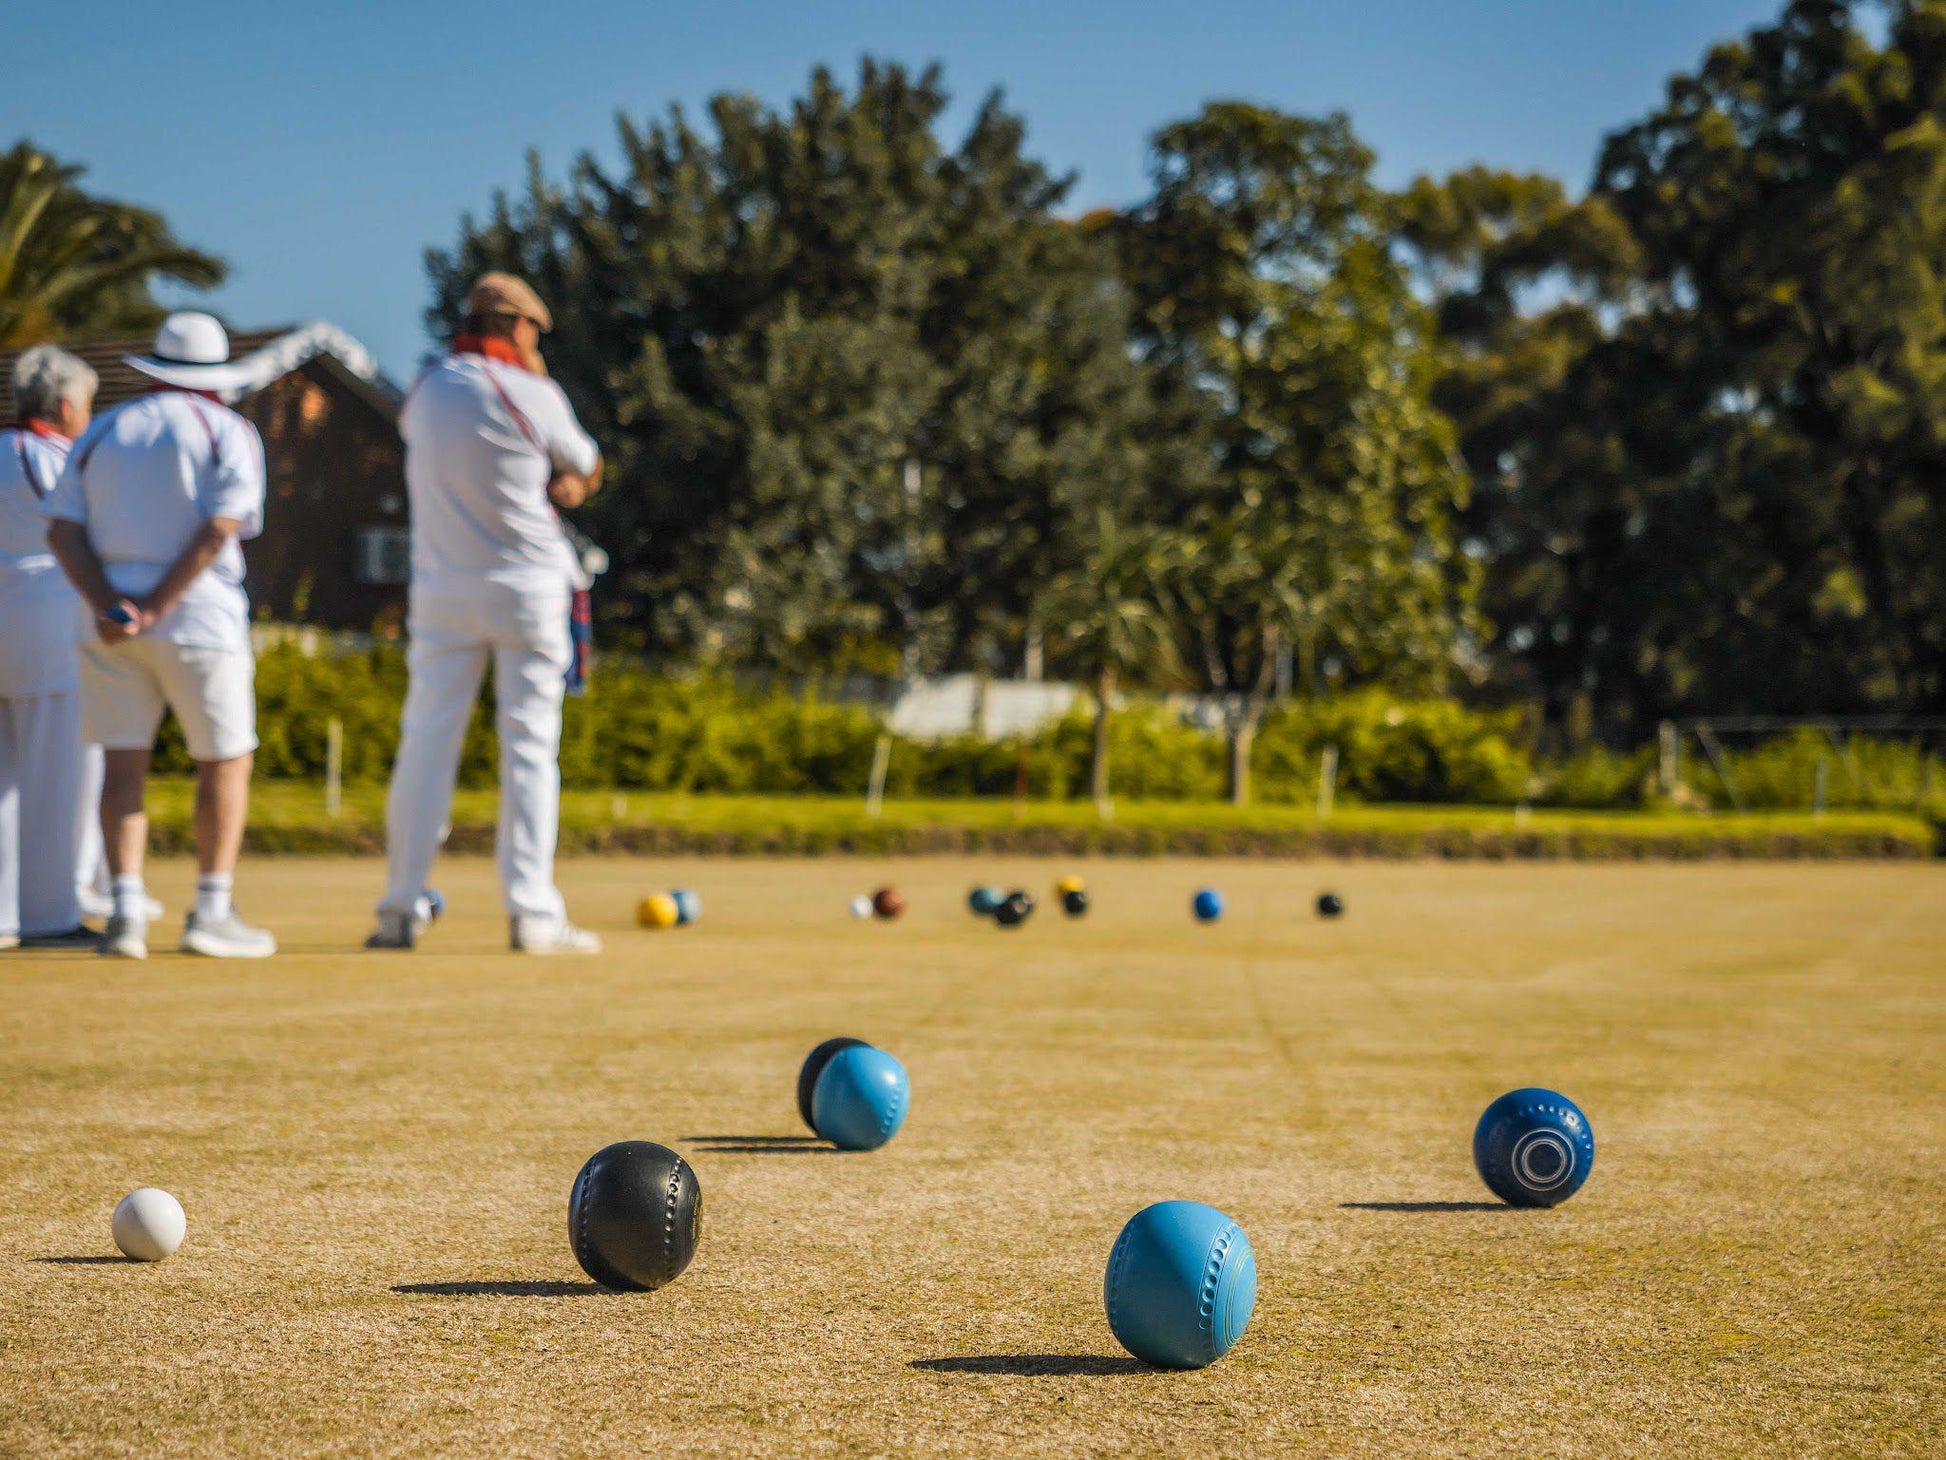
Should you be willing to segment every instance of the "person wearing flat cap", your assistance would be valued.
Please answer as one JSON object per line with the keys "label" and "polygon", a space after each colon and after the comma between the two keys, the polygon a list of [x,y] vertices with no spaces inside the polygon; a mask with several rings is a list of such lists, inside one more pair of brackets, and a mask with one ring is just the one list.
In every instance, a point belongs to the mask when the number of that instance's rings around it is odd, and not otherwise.
{"label": "person wearing flat cap", "polygon": [[92,612],[94,635],[80,650],[82,733],[105,754],[100,819],[114,895],[100,950],[108,956],[146,958],[149,902],[142,882],[147,833],[144,794],[151,748],[165,708],[174,711],[197,766],[196,814],[197,892],[180,940],[181,951],[223,958],[263,958],[276,952],[275,937],[238,916],[231,893],[247,813],[255,734],[254,669],[241,542],[261,531],[265,499],[265,455],[256,429],[219,399],[247,382],[248,370],[230,361],[228,335],[208,314],[181,311],[162,322],[151,355],[124,358],[156,388],[103,414],[79,437],[42,509],[49,522],[48,545]]}
{"label": "person wearing flat cap", "polygon": [[447,354],[420,374],[401,412],[411,524],[409,688],[387,804],[388,882],[367,947],[409,950],[426,931],[424,894],[450,809],[464,734],[489,661],[493,666],[500,762],[499,874],[514,950],[534,954],[593,953],[600,940],[570,922],[554,877],[559,805],[558,756],[566,678],[574,661],[569,609],[582,569],[557,509],[578,507],[600,484],[602,459],[561,389],[545,372],[538,341],[552,326],[551,314],[529,284],[507,273],[487,273],[474,284],[464,304],[464,324]]}

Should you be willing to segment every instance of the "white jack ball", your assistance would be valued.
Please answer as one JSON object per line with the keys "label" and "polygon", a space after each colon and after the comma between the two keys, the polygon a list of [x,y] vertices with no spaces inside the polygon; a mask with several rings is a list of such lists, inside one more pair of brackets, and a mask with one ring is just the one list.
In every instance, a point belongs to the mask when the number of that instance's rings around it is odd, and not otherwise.
{"label": "white jack ball", "polygon": [[141,1261],[159,1261],[175,1253],[184,1239],[186,1228],[184,1209],[174,1196],[157,1188],[145,1187],[130,1193],[115,1208],[112,1223],[113,1237],[118,1248],[129,1258]]}
{"label": "white jack ball", "polygon": [[870,918],[873,914],[872,898],[864,894],[858,894],[851,899],[850,908],[851,915],[855,918],[862,919]]}

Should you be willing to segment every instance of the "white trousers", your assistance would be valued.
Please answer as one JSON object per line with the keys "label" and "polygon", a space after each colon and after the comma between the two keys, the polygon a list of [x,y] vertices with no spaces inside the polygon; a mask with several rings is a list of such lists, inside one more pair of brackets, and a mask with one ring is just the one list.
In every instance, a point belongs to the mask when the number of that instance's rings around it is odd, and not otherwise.
{"label": "white trousers", "polygon": [[77,896],[90,892],[106,897],[111,894],[111,878],[107,866],[100,823],[100,805],[105,776],[104,754],[99,744],[89,743],[82,746],[81,779],[83,808],[76,876]]}
{"label": "white trousers", "polygon": [[0,933],[32,936],[69,931],[81,923],[75,883],[85,817],[81,704],[77,693],[65,692],[0,700]]}
{"label": "white trousers", "polygon": [[414,591],[409,618],[409,689],[403,713],[402,736],[387,801],[388,885],[379,910],[406,914],[426,888],[450,810],[465,731],[488,661],[492,661],[500,753],[500,808],[497,849],[503,899],[510,915],[560,919],[565,909],[553,877],[559,813],[559,746],[565,673],[570,655],[568,586],[526,589],[495,582],[477,582],[437,592]]}

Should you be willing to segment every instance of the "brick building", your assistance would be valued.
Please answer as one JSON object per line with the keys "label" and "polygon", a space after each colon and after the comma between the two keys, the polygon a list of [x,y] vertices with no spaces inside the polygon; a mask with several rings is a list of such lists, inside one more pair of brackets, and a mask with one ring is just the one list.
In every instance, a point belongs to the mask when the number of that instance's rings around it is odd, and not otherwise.
{"label": "brick building", "polygon": [[[397,414],[403,396],[358,341],[326,322],[294,328],[233,333],[231,358],[252,370],[252,380],[231,403],[257,426],[264,440],[268,471],[268,497],[263,535],[245,545],[249,590],[256,618],[392,635],[402,630],[408,565],[408,516]],[[65,344],[99,373],[98,411],[152,388],[154,383],[122,362],[125,355],[146,353],[151,343],[147,337]],[[16,414],[10,391],[15,351],[0,351],[0,393],[9,420]]]}

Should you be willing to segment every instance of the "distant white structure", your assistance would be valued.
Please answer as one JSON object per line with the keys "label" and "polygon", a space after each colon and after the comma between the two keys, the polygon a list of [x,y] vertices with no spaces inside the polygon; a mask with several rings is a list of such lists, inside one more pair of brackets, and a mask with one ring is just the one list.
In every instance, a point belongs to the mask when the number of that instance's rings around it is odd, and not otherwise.
{"label": "distant white structure", "polygon": [[1067,714],[1081,693],[1078,686],[1063,683],[989,680],[971,673],[905,682],[897,688],[887,718],[888,729],[901,737],[926,740],[973,734],[989,740],[1029,733]]}

